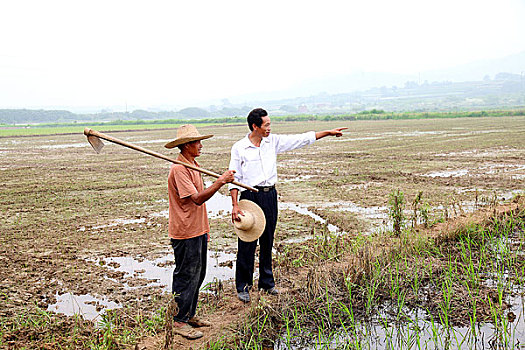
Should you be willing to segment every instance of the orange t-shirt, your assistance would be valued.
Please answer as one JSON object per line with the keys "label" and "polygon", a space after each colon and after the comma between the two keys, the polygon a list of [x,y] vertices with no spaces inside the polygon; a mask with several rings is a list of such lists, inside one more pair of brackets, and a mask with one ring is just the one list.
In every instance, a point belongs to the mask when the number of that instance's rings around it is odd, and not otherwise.
{"label": "orange t-shirt", "polygon": [[[169,208],[169,237],[176,239],[187,239],[199,236],[209,232],[210,230],[206,207],[205,203],[199,206],[193,202],[190,196],[204,190],[203,180],[200,172],[186,167],[182,165],[173,164],[170,169],[168,180]],[[191,164],[180,154],[176,160]],[[194,163],[199,166],[197,162]]]}

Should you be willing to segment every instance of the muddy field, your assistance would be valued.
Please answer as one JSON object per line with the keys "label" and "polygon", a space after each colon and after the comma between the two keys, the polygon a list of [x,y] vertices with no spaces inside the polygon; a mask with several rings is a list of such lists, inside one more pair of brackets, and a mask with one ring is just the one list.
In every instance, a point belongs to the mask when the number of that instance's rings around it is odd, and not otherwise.
{"label": "muddy field", "polygon": [[[79,127],[78,134],[31,137],[0,137],[0,200],[2,229],[0,255],[0,316],[5,323],[18,315],[43,310],[59,318],[79,312],[88,320],[100,320],[100,312],[107,308],[127,309],[131,315],[152,314],[165,305],[168,295],[172,262],[172,254],[167,237],[167,179],[169,163],[107,142],[101,154],[95,154]],[[342,138],[325,138],[310,146],[279,156],[279,177],[280,215],[276,235],[276,255],[287,246],[300,242],[325,225],[328,230],[355,235],[374,235],[392,228],[387,210],[390,193],[398,189],[404,193],[408,217],[411,203],[421,190],[422,200],[428,205],[431,221],[454,216],[491,202],[509,199],[525,189],[525,117],[350,122],[275,123],[272,128],[273,133],[291,133],[345,126],[349,128]],[[209,202],[211,234],[208,280],[210,289],[218,288],[213,279],[227,280],[232,277],[236,241],[228,218],[229,200],[224,189]],[[228,167],[230,146],[248,132],[246,126],[216,126],[200,128],[201,133],[213,133],[214,137],[204,142],[203,154],[199,159],[201,166],[221,174]],[[175,157],[174,152],[163,148],[163,144],[175,137],[176,130],[113,132],[114,137]],[[217,327],[232,324],[246,307],[235,299],[231,284],[221,283],[225,297],[216,311],[208,305],[206,310],[216,321]],[[277,283],[290,277],[281,274],[276,266]],[[3,344],[25,340],[11,335]]]}

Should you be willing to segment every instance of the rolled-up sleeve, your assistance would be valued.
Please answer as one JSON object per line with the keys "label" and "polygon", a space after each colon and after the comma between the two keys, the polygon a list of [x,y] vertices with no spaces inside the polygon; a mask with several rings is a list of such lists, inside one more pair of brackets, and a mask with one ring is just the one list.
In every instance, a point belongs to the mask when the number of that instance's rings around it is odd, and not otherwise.
{"label": "rolled-up sleeve", "polygon": [[176,165],[171,172],[173,176],[179,196],[182,199],[190,196],[198,192],[197,188],[193,182],[190,174],[189,169],[181,165]]}
{"label": "rolled-up sleeve", "polygon": [[311,131],[306,133],[291,135],[278,135],[278,138],[276,140],[276,153],[280,153],[296,149],[314,143],[316,140],[315,131]]}

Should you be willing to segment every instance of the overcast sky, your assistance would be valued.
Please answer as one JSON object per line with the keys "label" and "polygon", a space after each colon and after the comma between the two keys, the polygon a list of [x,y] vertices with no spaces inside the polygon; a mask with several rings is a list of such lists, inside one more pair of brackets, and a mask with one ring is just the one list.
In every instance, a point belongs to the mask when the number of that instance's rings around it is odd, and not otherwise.
{"label": "overcast sky", "polygon": [[210,0],[202,1],[130,1],[19,0],[0,2],[0,108],[62,108],[72,110],[88,107],[94,110],[110,107],[117,110],[158,107],[167,106],[187,106],[244,94],[280,90],[305,80],[326,75],[348,74],[356,71],[412,73],[449,67],[481,59],[499,58],[525,50],[525,0],[423,0],[295,1],[283,0],[247,1]]}

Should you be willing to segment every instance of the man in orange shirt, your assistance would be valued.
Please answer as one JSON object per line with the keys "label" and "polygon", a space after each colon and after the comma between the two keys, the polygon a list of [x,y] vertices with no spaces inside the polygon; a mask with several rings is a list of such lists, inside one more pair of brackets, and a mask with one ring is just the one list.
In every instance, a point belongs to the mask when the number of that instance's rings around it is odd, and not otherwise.
{"label": "man in orange shirt", "polygon": [[[204,334],[193,327],[211,326],[210,322],[195,317],[200,287],[206,274],[207,249],[208,234],[210,230],[205,202],[225,184],[233,181],[235,171],[229,170],[225,172],[209,187],[204,189],[201,173],[197,171],[178,164],[172,164],[168,179],[169,207],[169,234],[175,257],[175,266],[173,274],[172,290],[178,307],[178,313],[174,318],[174,332],[190,339],[201,338]],[[177,138],[164,146],[168,148],[180,147],[180,154],[176,160],[195,166],[199,166],[195,158],[201,155],[202,145],[201,140],[209,138],[214,135],[201,135],[193,125],[183,125],[177,131]]]}

